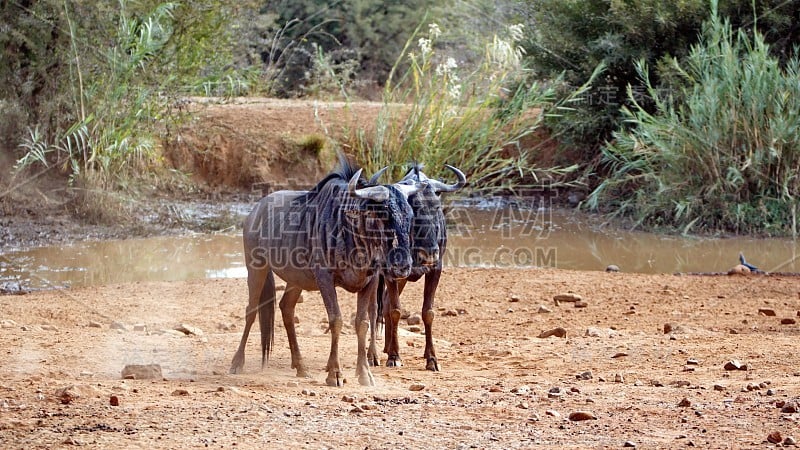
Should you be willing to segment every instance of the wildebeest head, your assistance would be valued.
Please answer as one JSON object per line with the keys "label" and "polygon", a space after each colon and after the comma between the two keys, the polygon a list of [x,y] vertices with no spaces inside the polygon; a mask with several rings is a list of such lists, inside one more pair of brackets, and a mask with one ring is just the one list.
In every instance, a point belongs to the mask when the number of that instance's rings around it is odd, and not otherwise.
{"label": "wildebeest head", "polygon": [[446,222],[439,194],[443,192],[454,192],[466,185],[466,177],[460,170],[450,165],[445,165],[456,174],[458,181],[451,185],[430,178],[422,172],[422,164],[414,164],[401,182],[406,184],[427,185],[417,193],[409,198],[414,215],[412,227],[412,249],[415,266],[433,266],[439,262],[446,239]]}
{"label": "wildebeest head", "polygon": [[[409,198],[426,187],[428,183],[396,183],[392,185],[383,185],[359,187],[361,169],[348,182],[348,193],[354,198],[364,200],[346,214],[347,219],[355,237],[362,240],[372,248],[379,247],[381,259],[387,265],[382,268],[385,274],[394,278],[405,278],[410,274],[412,264],[410,236],[414,217],[414,213],[409,203]],[[382,171],[372,177],[371,181],[375,181]]]}

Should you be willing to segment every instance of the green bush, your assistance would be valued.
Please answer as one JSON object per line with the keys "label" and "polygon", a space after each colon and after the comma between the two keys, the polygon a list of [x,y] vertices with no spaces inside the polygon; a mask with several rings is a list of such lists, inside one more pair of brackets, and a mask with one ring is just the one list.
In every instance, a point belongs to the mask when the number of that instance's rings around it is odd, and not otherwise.
{"label": "green bush", "polygon": [[684,63],[672,57],[668,62],[681,81],[675,92],[661,90],[650,81],[646,63],[641,61],[636,67],[650,98],[654,99],[657,112],[652,114],[638,102],[632,90],[627,91],[632,108],[623,108],[627,128],[614,134],[615,141],[603,150],[603,159],[610,169],[610,174],[589,197],[593,208],[603,204],[613,207],[615,214],[633,216],[641,224],[707,231],[731,231],[739,233],[796,234],[797,201],[800,196],[800,65],[796,56],[789,58],[784,66],[772,54],[762,35],[756,32],[751,38],[741,29],[734,31],[728,20],[723,20],[715,13],[704,26],[700,43],[693,46]]}

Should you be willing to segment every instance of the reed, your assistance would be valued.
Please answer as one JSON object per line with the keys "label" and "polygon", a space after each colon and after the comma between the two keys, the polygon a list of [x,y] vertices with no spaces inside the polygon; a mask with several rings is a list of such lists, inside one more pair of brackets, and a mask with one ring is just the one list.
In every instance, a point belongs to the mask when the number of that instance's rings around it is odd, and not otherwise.
{"label": "reed", "polygon": [[638,225],[677,228],[683,231],[754,233],[770,235],[796,234],[796,207],[800,189],[800,82],[800,63],[795,55],[784,65],[769,54],[769,47],[757,31],[751,37],[741,30],[733,32],[729,21],[719,18],[714,3],[711,19],[704,24],[702,40],[693,47],[685,61],[670,60],[671,67],[680,76],[681,82],[674,91],[665,92],[654,87],[648,77],[648,67],[640,61],[636,68],[658,110],[651,115],[641,106],[630,89],[628,93],[634,107],[623,109],[626,125],[603,150],[602,157],[611,173],[588,198],[589,206],[609,205],[612,214],[633,217]]}

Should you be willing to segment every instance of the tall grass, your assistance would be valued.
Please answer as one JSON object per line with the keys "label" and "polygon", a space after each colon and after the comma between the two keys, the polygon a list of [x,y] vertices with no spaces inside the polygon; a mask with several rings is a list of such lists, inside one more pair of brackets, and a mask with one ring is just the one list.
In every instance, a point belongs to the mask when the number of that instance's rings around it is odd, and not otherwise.
{"label": "tall grass", "polygon": [[641,62],[636,67],[657,107],[657,112],[652,115],[642,108],[630,88],[628,93],[635,107],[624,110],[627,127],[614,134],[615,140],[603,149],[603,160],[610,168],[610,175],[589,197],[589,206],[610,205],[615,214],[634,217],[639,225],[676,227],[686,232],[692,230],[771,234],[796,234],[797,201],[800,196],[800,66],[796,55],[783,66],[771,56],[762,36],[756,32],[751,38],[742,30],[734,32],[729,22],[718,17],[714,1],[712,18],[704,25],[701,42],[693,47],[685,62],[671,61],[673,69],[681,76],[682,84],[673,92],[663,92],[653,86],[647,76],[648,68]]}
{"label": "tall grass", "polygon": [[524,138],[533,134],[541,124],[544,115],[566,107],[586,90],[584,86],[567,99],[557,100],[556,89],[560,82],[526,84],[527,74],[521,63],[523,49],[518,44],[523,35],[522,26],[510,26],[505,36],[491,36],[484,44],[483,56],[474,67],[461,67],[454,57],[438,54],[437,41],[443,33],[436,24],[430,24],[426,33],[421,35],[419,28],[406,44],[388,79],[383,95],[383,105],[375,123],[347,130],[345,144],[364,165],[374,170],[387,165],[395,169],[411,161],[424,163],[432,174],[438,174],[445,162],[458,167],[466,173],[474,189],[492,192],[500,191],[513,193],[519,189],[559,180],[563,174],[576,170],[577,166],[540,168],[533,165],[533,154],[536,150],[520,144]]}

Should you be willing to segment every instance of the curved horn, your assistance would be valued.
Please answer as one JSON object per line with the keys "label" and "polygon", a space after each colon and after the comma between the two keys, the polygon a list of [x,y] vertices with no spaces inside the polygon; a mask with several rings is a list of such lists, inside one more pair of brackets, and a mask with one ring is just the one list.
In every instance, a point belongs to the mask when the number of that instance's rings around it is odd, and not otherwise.
{"label": "curved horn", "polygon": [[454,172],[458,179],[458,180],[455,184],[449,185],[441,182],[437,180],[430,179],[428,182],[436,193],[443,192],[453,192],[458,190],[462,188],[466,185],[466,177],[464,173],[457,168],[451,165],[445,164],[447,168]]}
{"label": "curved horn", "polygon": [[357,184],[363,169],[359,169],[350,180],[348,183],[348,192],[352,195],[358,198],[373,200],[373,201],[380,202],[386,201],[390,195],[389,190],[383,186],[374,186],[365,188],[357,189]]}
{"label": "curved horn", "polygon": [[411,196],[424,189],[428,186],[428,181],[425,182],[409,184],[405,184],[400,182],[393,184],[404,196],[407,200]]}
{"label": "curved horn", "polygon": [[389,167],[390,166],[385,166],[373,175],[369,180],[369,184],[373,185],[378,184],[378,181],[381,176]]}

